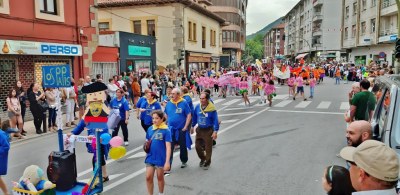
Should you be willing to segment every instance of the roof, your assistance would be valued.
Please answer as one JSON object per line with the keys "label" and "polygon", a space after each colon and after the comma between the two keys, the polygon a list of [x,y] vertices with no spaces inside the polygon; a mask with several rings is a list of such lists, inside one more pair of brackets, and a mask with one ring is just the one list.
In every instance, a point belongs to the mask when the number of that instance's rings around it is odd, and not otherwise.
{"label": "roof", "polygon": [[119,51],[117,47],[112,47],[98,46],[96,50],[93,54],[92,56],[93,60],[93,62],[117,62],[119,57]]}
{"label": "roof", "polygon": [[217,21],[221,24],[225,22],[225,19],[205,8],[199,4],[194,2],[191,0],[98,0],[98,5],[96,6],[100,8],[117,7],[137,6],[148,5],[164,5],[174,3],[180,3],[196,11]]}
{"label": "roof", "polygon": [[281,23],[273,27],[273,29],[280,29],[285,28],[285,23]]}

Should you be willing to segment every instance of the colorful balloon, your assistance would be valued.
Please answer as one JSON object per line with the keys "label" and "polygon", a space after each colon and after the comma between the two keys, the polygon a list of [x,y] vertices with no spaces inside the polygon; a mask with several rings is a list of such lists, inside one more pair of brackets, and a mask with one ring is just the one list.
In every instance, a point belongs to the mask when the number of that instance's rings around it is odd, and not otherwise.
{"label": "colorful balloon", "polygon": [[125,147],[121,146],[117,147],[114,147],[110,149],[109,154],[110,158],[116,160],[120,159],[121,158],[126,155],[126,151]]}
{"label": "colorful balloon", "polygon": [[113,137],[110,141],[110,145],[113,147],[117,147],[122,145],[123,143],[123,139],[121,137],[117,136]]}
{"label": "colorful balloon", "polygon": [[111,139],[111,135],[108,133],[104,133],[100,136],[101,140],[101,144],[105,145],[109,144],[109,143]]}

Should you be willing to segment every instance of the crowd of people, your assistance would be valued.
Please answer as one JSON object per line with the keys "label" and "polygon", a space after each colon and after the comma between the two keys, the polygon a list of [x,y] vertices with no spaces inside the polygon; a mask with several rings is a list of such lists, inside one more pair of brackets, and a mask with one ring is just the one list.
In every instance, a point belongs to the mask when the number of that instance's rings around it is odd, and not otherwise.
{"label": "crowd of people", "polygon": [[[276,94],[275,84],[288,85],[289,95],[295,101],[298,95],[306,102],[305,87],[309,87],[309,98],[314,98],[316,86],[324,81],[324,77],[335,78],[335,84],[339,85],[341,81],[352,82],[352,90],[349,94],[350,110],[345,113],[345,120],[348,125],[346,137],[349,146],[343,149],[338,155],[348,162],[347,168],[336,165],[329,166],[325,169],[323,177],[323,187],[330,194],[350,194],[355,191],[392,189],[397,180],[398,170],[398,162],[396,153],[382,143],[371,141],[372,137],[371,125],[369,124],[379,91],[373,88],[374,77],[386,74],[392,74],[391,70],[383,67],[346,65],[337,63],[324,63],[316,66],[299,64],[293,66],[281,65],[280,71],[290,70],[289,78],[275,77],[273,67],[244,66],[235,68],[214,70],[213,68],[199,71],[191,71],[188,76],[184,72],[169,70],[139,73],[135,72],[124,73],[109,78],[107,83],[99,73],[94,79],[89,76],[79,79],[77,84],[71,78],[71,87],[60,89],[62,102],[65,106],[66,121],[64,126],[69,127],[75,126],[73,133],[78,134],[83,131],[84,125],[75,121],[82,118],[87,107],[86,94],[82,92],[82,88],[96,82],[107,84],[107,95],[106,105],[113,110],[118,110],[121,119],[112,133],[113,137],[117,135],[121,128],[125,147],[129,145],[128,126],[131,110],[140,121],[143,129],[146,133],[146,140],[152,142],[145,160],[146,168],[146,181],[149,194],[153,194],[154,183],[153,178],[156,173],[160,195],[164,192],[164,176],[171,175],[171,166],[173,158],[172,152],[176,149],[180,150],[181,168],[186,168],[188,160],[188,151],[192,144],[190,135],[196,132],[195,143],[195,148],[199,158],[199,167],[208,170],[211,164],[212,148],[217,138],[220,122],[216,107],[213,102],[213,97],[241,96],[245,106],[251,106],[249,95],[261,97],[256,103],[272,105],[272,101]],[[34,123],[37,134],[46,133],[46,128],[41,129],[47,113],[47,128],[51,133],[57,130],[55,88],[47,88],[43,91],[38,83],[32,83],[26,92],[23,88],[21,82],[17,81],[15,86],[9,92],[7,100],[9,120],[4,121],[2,127],[9,136],[23,139],[26,132],[24,128],[24,119],[28,101],[30,110],[34,118]],[[385,161],[377,165],[369,159],[373,156],[377,156]],[[109,180],[105,167],[105,158],[101,163],[103,167],[103,178],[105,182]],[[193,98],[198,98],[201,102],[197,105],[193,105]],[[0,179],[0,188],[4,189],[2,184]],[[4,173],[0,168],[0,175]]]}

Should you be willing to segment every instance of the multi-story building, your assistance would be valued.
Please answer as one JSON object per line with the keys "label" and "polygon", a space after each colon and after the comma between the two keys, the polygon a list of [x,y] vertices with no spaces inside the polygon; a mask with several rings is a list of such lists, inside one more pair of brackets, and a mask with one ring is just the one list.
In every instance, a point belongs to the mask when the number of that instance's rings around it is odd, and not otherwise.
{"label": "multi-story building", "polygon": [[[219,57],[222,52],[222,48],[220,44],[220,39],[221,25],[226,21],[206,8],[211,4],[208,0],[198,1],[184,0],[168,0],[164,1],[156,0],[99,0],[98,6],[99,30],[105,30],[129,32],[156,37],[156,56],[156,64],[150,64],[144,65],[154,71],[155,66],[174,67],[180,66],[179,68],[186,71],[197,70],[212,67],[217,68],[219,61]],[[129,71],[128,67],[133,67],[133,70],[137,70],[138,59],[128,55],[126,59],[119,62],[121,71]],[[185,59],[181,66],[182,61],[179,59]]]}
{"label": "multi-story building", "polygon": [[398,25],[397,20],[397,8],[395,0],[343,0],[342,29],[342,38],[341,43],[343,48],[348,52],[347,61],[355,63],[357,65],[367,65],[374,61],[380,64],[385,62],[389,65],[393,65],[394,59],[393,55],[394,43],[397,38]]}
{"label": "multi-story building", "polygon": [[284,20],[286,24],[285,29],[286,38],[285,41],[285,55],[289,57],[294,57],[297,59],[308,57],[315,61],[323,59],[333,59],[340,60],[341,51],[340,40],[341,23],[338,19],[338,14],[340,17],[341,9],[341,1],[331,0],[301,0],[287,13]]}
{"label": "multi-story building", "polygon": [[264,56],[265,58],[276,59],[282,58],[284,56],[284,52],[285,44],[284,46],[285,38],[285,34],[284,30],[286,24],[282,23],[277,25],[267,32],[264,38]]}
{"label": "multi-story building", "polygon": [[35,83],[42,84],[42,66],[52,65],[67,64],[70,66],[72,77],[79,78],[90,74],[90,65],[92,62],[92,53],[96,51],[97,43],[96,23],[97,11],[93,7],[97,1],[59,0],[37,0],[33,1],[19,0],[0,0],[0,24],[1,28],[0,39],[0,44],[2,48],[0,51],[0,114],[6,109],[5,100],[8,92],[15,84],[17,80],[22,82],[24,89],[27,89],[31,83]]}
{"label": "multi-story building", "polygon": [[212,5],[209,8],[209,9],[223,18],[228,22],[228,25],[222,27],[222,40],[223,56],[221,56],[221,65],[224,66],[230,66],[228,65],[237,66],[241,61],[242,55],[245,49],[246,35],[246,11],[248,3],[248,0],[211,0]]}

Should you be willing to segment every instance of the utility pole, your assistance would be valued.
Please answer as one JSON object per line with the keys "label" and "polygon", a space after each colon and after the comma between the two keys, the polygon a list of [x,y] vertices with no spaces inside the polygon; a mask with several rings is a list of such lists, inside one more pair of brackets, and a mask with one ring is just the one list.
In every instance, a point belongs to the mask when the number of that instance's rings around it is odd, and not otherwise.
{"label": "utility pole", "polygon": [[[398,26],[396,27],[398,28],[397,37],[399,40],[400,32],[400,0],[396,0],[397,6],[397,10],[398,8],[397,13],[398,13],[397,22]],[[395,74],[399,74],[400,61],[399,61],[400,59],[397,58],[395,61],[395,63],[394,70]]]}

